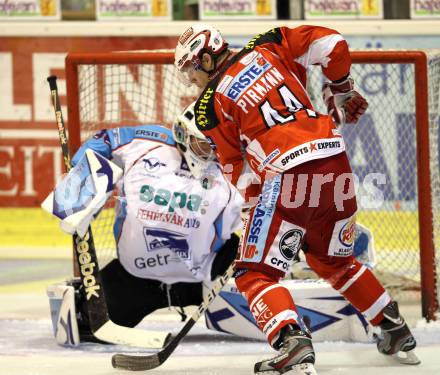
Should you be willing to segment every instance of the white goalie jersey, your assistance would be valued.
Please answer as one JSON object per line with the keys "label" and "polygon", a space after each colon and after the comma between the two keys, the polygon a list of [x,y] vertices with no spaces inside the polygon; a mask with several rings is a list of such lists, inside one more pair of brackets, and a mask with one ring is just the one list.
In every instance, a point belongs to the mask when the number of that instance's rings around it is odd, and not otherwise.
{"label": "white goalie jersey", "polygon": [[152,125],[118,128],[102,131],[86,142],[75,155],[72,161],[75,164],[89,148],[114,162],[125,171],[119,183],[119,193],[114,233],[120,262],[127,271],[136,277],[154,279],[169,284],[177,282],[196,282],[206,280],[210,277],[211,266],[217,252],[234,231],[241,229],[242,225],[240,215],[243,200],[240,194],[223,176],[217,164],[212,163],[207,179],[200,180],[193,177],[184,159],[177,149],[171,131],[161,126]]}

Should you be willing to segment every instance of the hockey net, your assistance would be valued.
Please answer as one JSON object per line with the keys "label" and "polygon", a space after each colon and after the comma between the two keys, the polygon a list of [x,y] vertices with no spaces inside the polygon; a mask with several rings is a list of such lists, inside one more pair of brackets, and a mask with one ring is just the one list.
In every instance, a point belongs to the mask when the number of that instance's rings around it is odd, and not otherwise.
{"label": "hockey net", "polygon": [[[354,173],[358,177],[357,192],[359,210],[358,221],[370,229],[374,236],[377,261],[375,272],[397,300],[412,298],[421,299],[422,315],[431,320],[438,309],[437,295],[440,285],[436,275],[440,268],[440,173],[439,169],[440,77],[440,51],[423,52],[413,51],[353,51],[353,66],[351,72],[359,91],[369,100],[369,109],[357,126],[345,126],[343,131]],[[184,107],[196,98],[197,92],[182,85],[177,78],[172,64],[173,54],[168,51],[144,51],[94,54],[69,54],[66,60],[69,144],[72,154],[88,138],[100,129],[143,124],[161,124],[169,126]],[[93,225],[95,244],[101,267],[116,255],[112,226],[114,218],[112,207],[116,200],[112,199]],[[324,110],[320,92],[322,76],[312,70],[308,87],[313,100],[318,110]]]}

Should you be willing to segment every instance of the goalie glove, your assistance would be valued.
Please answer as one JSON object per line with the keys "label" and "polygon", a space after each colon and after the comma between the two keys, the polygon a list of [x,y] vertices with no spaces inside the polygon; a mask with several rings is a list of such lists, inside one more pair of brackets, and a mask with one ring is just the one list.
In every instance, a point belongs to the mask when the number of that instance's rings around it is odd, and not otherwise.
{"label": "goalie glove", "polygon": [[55,189],[45,200],[42,204],[42,208],[60,219],[60,226],[66,232],[72,234],[77,233],[81,238],[85,235],[92,220],[94,220],[106,202],[110,197],[117,181],[122,177],[123,171],[117,165],[90,149],[88,149],[80,160],[58,184]]}
{"label": "goalie glove", "polygon": [[368,107],[368,103],[364,97],[354,90],[354,82],[350,75],[347,78],[340,82],[328,82],[323,85],[323,98],[328,110],[328,114],[332,116],[337,125],[342,125],[346,123],[356,123],[364,113]]}

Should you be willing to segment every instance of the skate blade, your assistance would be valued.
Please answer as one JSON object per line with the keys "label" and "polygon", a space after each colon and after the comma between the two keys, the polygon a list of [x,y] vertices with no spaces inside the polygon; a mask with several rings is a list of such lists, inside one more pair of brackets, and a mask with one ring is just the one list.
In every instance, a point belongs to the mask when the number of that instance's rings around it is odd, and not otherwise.
{"label": "skate blade", "polygon": [[282,374],[291,375],[317,375],[317,373],[315,369],[313,364],[309,363],[302,363],[304,364],[300,364],[292,366],[292,368],[285,372],[282,372]]}
{"label": "skate blade", "polygon": [[288,375],[317,375],[317,373],[315,369],[313,364],[308,363],[304,363],[302,364],[295,365],[288,369],[279,371],[275,370],[267,370],[259,371],[255,372],[255,375],[281,375],[279,374]]}
{"label": "skate blade", "polygon": [[422,362],[420,360],[415,353],[414,350],[411,350],[407,352],[403,352],[401,351],[396,353],[392,355],[392,358],[398,362],[398,363],[406,365],[418,365]]}

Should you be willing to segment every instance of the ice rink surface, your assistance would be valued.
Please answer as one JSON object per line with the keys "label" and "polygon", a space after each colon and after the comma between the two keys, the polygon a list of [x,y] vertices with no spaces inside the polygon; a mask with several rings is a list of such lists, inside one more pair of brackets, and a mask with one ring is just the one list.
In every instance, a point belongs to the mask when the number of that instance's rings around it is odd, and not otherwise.
{"label": "ice rink surface", "polygon": [[[69,349],[58,346],[53,338],[51,322],[49,318],[49,306],[44,287],[53,281],[63,279],[55,273],[50,275],[51,280],[28,276],[34,274],[35,268],[41,270],[42,265],[30,264],[20,278],[6,278],[8,271],[12,273],[11,264],[6,268],[4,262],[1,267],[0,286],[0,375],[82,375],[127,374],[131,372],[113,369],[111,365],[111,354],[118,352],[140,353],[139,349],[119,346],[83,344],[77,349]],[[267,344],[216,333],[205,328],[204,322],[200,321],[166,362],[159,368],[146,372],[150,374],[190,375],[253,375],[253,365],[256,361],[272,356],[274,353]],[[429,324],[419,320],[413,330],[418,342],[417,354],[423,363],[418,366],[397,365],[376,351],[374,344],[361,344],[337,342],[315,343],[317,358],[316,368],[319,375],[353,374],[360,375],[440,375],[440,322]],[[141,328],[165,329],[177,333],[182,326],[177,313],[162,311],[148,318],[142,323]],[[64,275],[66,271],[61,264],[57,264],[58,273]],[[12,265],[23,270],[23,264]]]}

